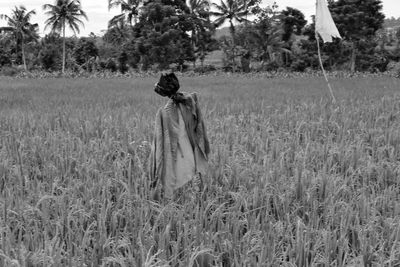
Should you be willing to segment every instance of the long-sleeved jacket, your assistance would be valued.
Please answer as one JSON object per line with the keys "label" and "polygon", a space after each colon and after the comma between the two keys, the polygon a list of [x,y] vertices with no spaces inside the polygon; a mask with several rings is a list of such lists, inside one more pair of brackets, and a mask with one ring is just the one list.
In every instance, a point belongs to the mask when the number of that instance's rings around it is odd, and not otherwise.
{"label": "long-sleeved jacket", "polygon": [[198,99],[196,93],[184,93],[182,99],[178,102],[170,99],[165,107],[159,109],[156,116],[155,127],[155,132],[150,159],[150,175],[152,186],[161,188],[166,198],[171,198],[174,191],[188,182],[198,173],[205,174],[207,167],[207,162],[210,149],[205,127],[198,103]]}

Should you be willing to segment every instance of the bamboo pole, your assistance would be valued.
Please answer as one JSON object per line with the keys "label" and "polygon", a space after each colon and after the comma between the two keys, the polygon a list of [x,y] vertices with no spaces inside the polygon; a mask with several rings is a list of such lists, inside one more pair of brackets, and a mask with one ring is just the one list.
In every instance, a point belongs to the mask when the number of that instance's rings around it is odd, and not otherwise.
{"label": "bamboo pole", "polygon": [[[333,91],[327,76],[325,69],[323,65],[321,54],[321,50],[319,42],[319,37],[315,26],[315,36],[317,44],[318,51],[319,63],[328,86],[329,90],[330,93],[332,98],[332,102],[335,103],[336,101],[335,97],[333,93]],[[318,5],[318,0],[316,2],[316,13],[317,15]]]}
{"label": "bamboo pole", "polygon": [[329,89],[332,99],[333,103],[337,102],[336,101],[336,99],[333,93],[333,91],[329,81],[324,67],[323,64],[321,55],[321,51],[320,47],[318,34],[316,32],[316,38],[318,50],[318,55],[321,68]]}

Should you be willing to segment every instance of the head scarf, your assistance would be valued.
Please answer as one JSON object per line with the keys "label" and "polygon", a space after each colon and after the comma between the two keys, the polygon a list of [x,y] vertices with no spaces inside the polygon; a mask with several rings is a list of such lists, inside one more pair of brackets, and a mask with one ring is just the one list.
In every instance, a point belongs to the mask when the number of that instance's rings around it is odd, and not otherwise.
{"label": "head scarf", "polygon": [[164,97],[168,97],[173,99],[176,94],[177,96],[177,93],[180,87],[179,82],[175,74],[173,73],[169,73],[171,74],[162,74],[158,82],[155,86],[155,92]]}

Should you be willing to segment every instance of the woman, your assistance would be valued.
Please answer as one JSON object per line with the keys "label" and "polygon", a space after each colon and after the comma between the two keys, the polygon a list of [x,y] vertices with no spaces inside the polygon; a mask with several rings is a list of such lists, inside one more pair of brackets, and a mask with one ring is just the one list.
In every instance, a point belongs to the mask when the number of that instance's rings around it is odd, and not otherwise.
{"label": "woman", "polygon": [[155,123],[155,132],[150,161],[150,168],[151,186],[153,189],[153,198],[158,201],[162,198],[171,199],[177,196],[177,191],[194,180],[202,187],[202,176],[204,176],[207,169],[207,163],[210,150],[209,144],[204,123],[199,106],[196,93],[178,93],[180,85],[178,80],[174,73],[160,75],[160,79],[155,88],[155,92],[164,97],[168,97],[169,99],[166,105],[158,110]]}

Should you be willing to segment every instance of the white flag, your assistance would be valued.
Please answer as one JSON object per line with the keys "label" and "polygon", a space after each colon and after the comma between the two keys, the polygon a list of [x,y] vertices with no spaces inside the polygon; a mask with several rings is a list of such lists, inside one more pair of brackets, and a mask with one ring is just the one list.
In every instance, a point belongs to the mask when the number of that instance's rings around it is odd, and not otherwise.
{"label": "white flag", "polygon": [[317,0],[316,17],[316,31],[322,38],[324,42],[332,42],[332,37],[334,37],[341,38],[340,34],[333,20],[327,4],[326,0]]}

